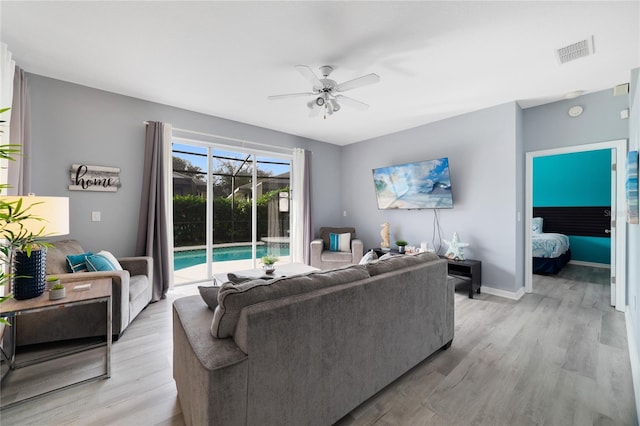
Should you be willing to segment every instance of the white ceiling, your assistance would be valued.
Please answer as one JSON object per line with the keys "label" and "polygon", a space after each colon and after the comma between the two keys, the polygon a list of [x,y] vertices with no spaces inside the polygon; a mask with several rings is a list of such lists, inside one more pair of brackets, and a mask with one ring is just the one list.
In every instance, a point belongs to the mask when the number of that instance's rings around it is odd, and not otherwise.
{"label": "white ceiling", "polygon": [[[488,2],[482,1],[403,2],[309,1],[270,2],[156,1],[15,2],[3,0],[0,4],[2,42],[7,43],[18,65],[29,72],[331,143],[343,145],[406,129],[460,114],[516,100],[524,108],[562,99],[565,93],[578,90],[599,91],[629,81],[630,69],[640,67],[640,3],[636,1],[615,2],[571,1]],[[305,98],[268,101],[267,95],[310,91],[310,86],[293,67],[303,63],[315,69],[328,63],[336,68],[331,77],[339,83],[375,71],[381,78],[380,83],[350,91],[347,95],[372,105],[366,112],[345,107],[325,120],[321,117],[309,118]],[[554,50],[594,35],[595,55],[560,65]]]}

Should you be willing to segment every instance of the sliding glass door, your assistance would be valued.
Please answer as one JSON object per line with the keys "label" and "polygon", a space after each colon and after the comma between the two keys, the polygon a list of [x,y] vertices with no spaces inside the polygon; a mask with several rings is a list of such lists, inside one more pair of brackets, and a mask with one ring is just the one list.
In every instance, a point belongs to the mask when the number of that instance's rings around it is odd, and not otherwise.
{"label": "sliding glass door", "polygon": [[209,280],[216,274],[260,267],[260,257],[269,254],[278,256],[283,263],[289,261],[290,223],[290,179],[291,163],[290,158],[259,152],[240,151],[211,144],[173,142],[174,234],[174,283],[179,284]]}

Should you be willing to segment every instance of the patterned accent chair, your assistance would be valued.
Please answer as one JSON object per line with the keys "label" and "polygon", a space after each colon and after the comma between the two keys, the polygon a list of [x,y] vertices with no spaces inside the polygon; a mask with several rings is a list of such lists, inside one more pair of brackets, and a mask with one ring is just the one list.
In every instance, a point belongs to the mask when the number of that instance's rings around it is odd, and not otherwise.
{"label": "patterned accent chair", "polygon": [[[315,239],[311,242],[311,266],[325,270],[352,264],[358,264],[363,256],[363,242],[356,238],[356,232],[354,227],[344,227],[340,228],[328,227],[321,227],[319,238]],[[350,252],[330,251],[330,234],[336,234],[351,233]]]}

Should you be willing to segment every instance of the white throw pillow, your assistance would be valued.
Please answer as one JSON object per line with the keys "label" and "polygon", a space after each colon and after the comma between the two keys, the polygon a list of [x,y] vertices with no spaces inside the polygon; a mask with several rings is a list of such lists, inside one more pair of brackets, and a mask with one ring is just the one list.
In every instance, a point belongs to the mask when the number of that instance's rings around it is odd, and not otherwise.
{"label": "white throw pillow", "polygon": [[374,250],[370,250],[369,252],[365,253],[365,254],[362,258],[359,263],[360,265],[364,265],[376,259],[377,259],[377,255]]}

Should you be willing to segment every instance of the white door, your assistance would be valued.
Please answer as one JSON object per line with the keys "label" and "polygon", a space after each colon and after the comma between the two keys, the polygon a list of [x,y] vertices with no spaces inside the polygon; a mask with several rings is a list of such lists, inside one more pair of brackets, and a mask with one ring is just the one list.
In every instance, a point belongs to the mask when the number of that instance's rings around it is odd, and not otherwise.
{"label": "white door", "polygon": [[618,208],[617,207],[617,153],[614,147],[611,151],[611,209],[610,214],[611,224],[609,229],[611,240],[610,248],[611,258],[610,264],[611,278],[611,298],[610,305],[616,307],[616,294],[617,290],[616,285],[616,257],[617,253],[616,246],[617,226],[616,221]]}

